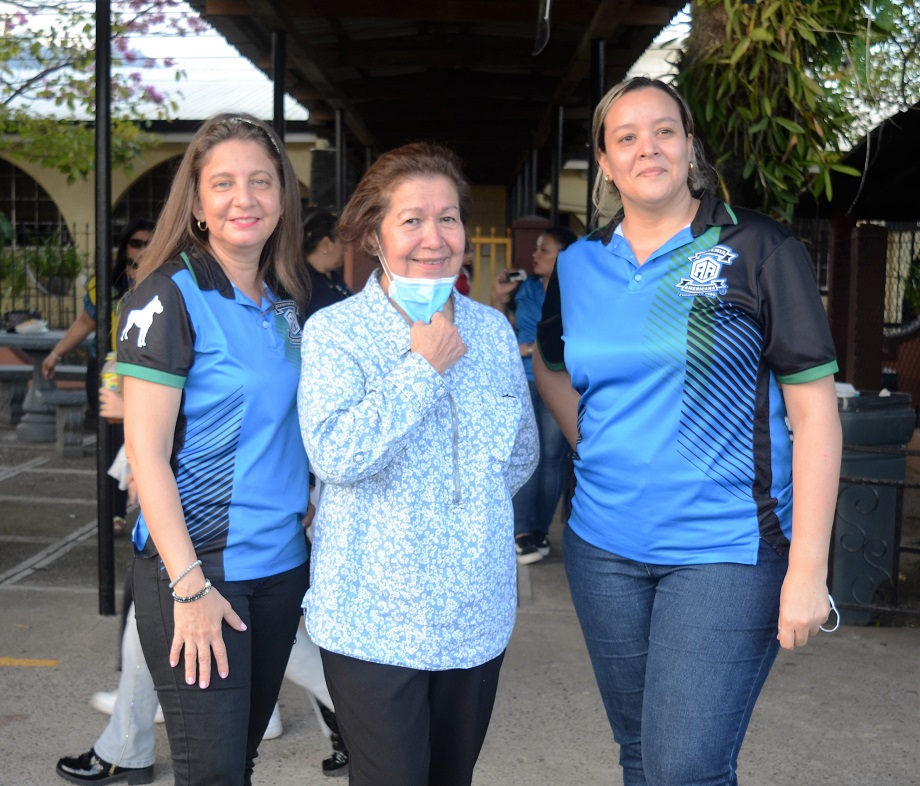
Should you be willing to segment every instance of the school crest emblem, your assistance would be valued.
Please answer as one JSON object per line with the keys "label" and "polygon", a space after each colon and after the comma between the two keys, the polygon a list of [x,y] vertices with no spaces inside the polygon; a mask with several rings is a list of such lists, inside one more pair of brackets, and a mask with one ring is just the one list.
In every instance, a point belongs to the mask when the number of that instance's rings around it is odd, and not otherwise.
{"label": "school crest emblem", "polygon": [[719,245],[697,253],[689,257],[690,269],[689,278],[683,277],[676,285],[682,297],[705,296],[711,298],[725,295],[728,290],[725,278],[721,277],[723,265],[731,265],[738,255],[729,247]]}

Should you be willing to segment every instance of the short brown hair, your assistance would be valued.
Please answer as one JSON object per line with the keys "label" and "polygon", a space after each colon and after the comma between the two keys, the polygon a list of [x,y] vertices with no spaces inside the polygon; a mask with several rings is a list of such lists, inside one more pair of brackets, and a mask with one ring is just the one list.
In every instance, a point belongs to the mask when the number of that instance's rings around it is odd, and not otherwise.
{"label": "short brown hair", "polygon": [[466,226],[472,214],[472,202],[469,183],[463,174],[460,159],[453,151],[434,143],[420,142],[406,145],[384,153],[365,173],[339,218],[337,232],[340,239],[347,243],[354,243],[358,249],[372,257],[379,255],[375,236],[389,207],[391,193],[400,183],[410,178],[445,177],[454,183],[458,194],[461,223]]}

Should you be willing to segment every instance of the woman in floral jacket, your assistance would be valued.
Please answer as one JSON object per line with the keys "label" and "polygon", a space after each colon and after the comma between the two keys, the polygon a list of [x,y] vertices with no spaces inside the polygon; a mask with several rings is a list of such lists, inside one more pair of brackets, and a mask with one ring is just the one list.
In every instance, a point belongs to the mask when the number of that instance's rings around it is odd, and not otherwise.
{"label": "woman in floral jacket", "polygon": [[367,172],[339,220],[340,237],[378,258],[382,266],[358,295],[319,311],[305,326],[299,408],[303,437],[314,473],[326,483],[317,513],[311,582],[304,604],[308,632],[321,648],[327,680],[351,757],[352,785],[469,784],[491,715],[500,667],[516,614],[516,574],[511,497],[532,473],[539,454],[533,414],[515,336],[502,315],[453,291],[466,243],[465,223],[470,213],[469,187],[453,154],[437,146],[415,143],[385,154]]}

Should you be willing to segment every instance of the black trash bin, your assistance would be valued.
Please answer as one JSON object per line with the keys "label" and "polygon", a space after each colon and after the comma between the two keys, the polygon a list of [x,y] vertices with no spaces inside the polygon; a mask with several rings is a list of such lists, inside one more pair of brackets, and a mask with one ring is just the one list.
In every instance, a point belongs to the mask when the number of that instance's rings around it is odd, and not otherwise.
{"label": "black trash bin", "polygon": [[[835,516],[830,563],[830,590],[836,602],[856,604],[886,604],[893,584],[896,580],[894,555],[898,529],[899,491],[897,487],[851,482],[848,477],[903,482],[906,474],[906,453],[863,452],[859,446],[902,448],[912,439],[917,417],[908,393],[898,393],[882,396],[874,392],[863,391],[857,396],[838,399],[844,446],[841,470],[841,480]],[[841,623],[865,626],[878,616],[869,611],[841,610]]]}

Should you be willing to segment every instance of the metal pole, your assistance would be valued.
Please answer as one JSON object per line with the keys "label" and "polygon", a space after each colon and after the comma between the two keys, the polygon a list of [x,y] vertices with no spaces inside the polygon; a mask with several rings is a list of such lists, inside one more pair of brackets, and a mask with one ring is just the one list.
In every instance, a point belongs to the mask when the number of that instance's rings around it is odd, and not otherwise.
{"label": "metal pole", "polygon": [[[109,0],[96,0],[96,69],[95,78],[96,100],[95,135],[95,257],[96,279],[96,355],[100,370],[107,354],[111,349],[111,268],[112,264],[111,187],[111,89],[110,84],[111,62],[111,12]],[[97,512],[99,592],[99,613],[105,615],[115,615],[115,568],[113,514],[113,486],[107,472],[113,458],[111,429],[106,419],[100,416],[97,420]]]}
{"label": "metal pole", "polygon": [[553,135],[551,157],[551,186],[550,221],[553,226],[559,226],[559,194],[561,174],[563,163],[563,139],[564,117],[564,107],[559,105],[555,107],[555,121]]}
{"label": "metal pole", "polygon": [[[593,117],[593,113],[605,93],[605,43],[603,39],[593,39],[591,49],[591,88],[589,112],[589,117]],[[594,156],[592,141],[589,140],[587,155],[587,183],[586,226],[589,231],[594,227],[597,219],[595,208],[593,204],[592,195],[594,183],[598,170],[598,166]]]}
{"label": "metal pole", "polygon": [[283,143],[285,132],[284,102],[285,90],[286,64],[286,35],[284,31],[273,31],[271,35],[272,51],[273,104],[273,127]]}
{"label": "metal pole", "polygon": [[336,108],[335,113],[335,171],[336,185],[335,189],[336,201],[336,212],[340,215],[345,205],[346,175],[346,162],[344,110]]}

